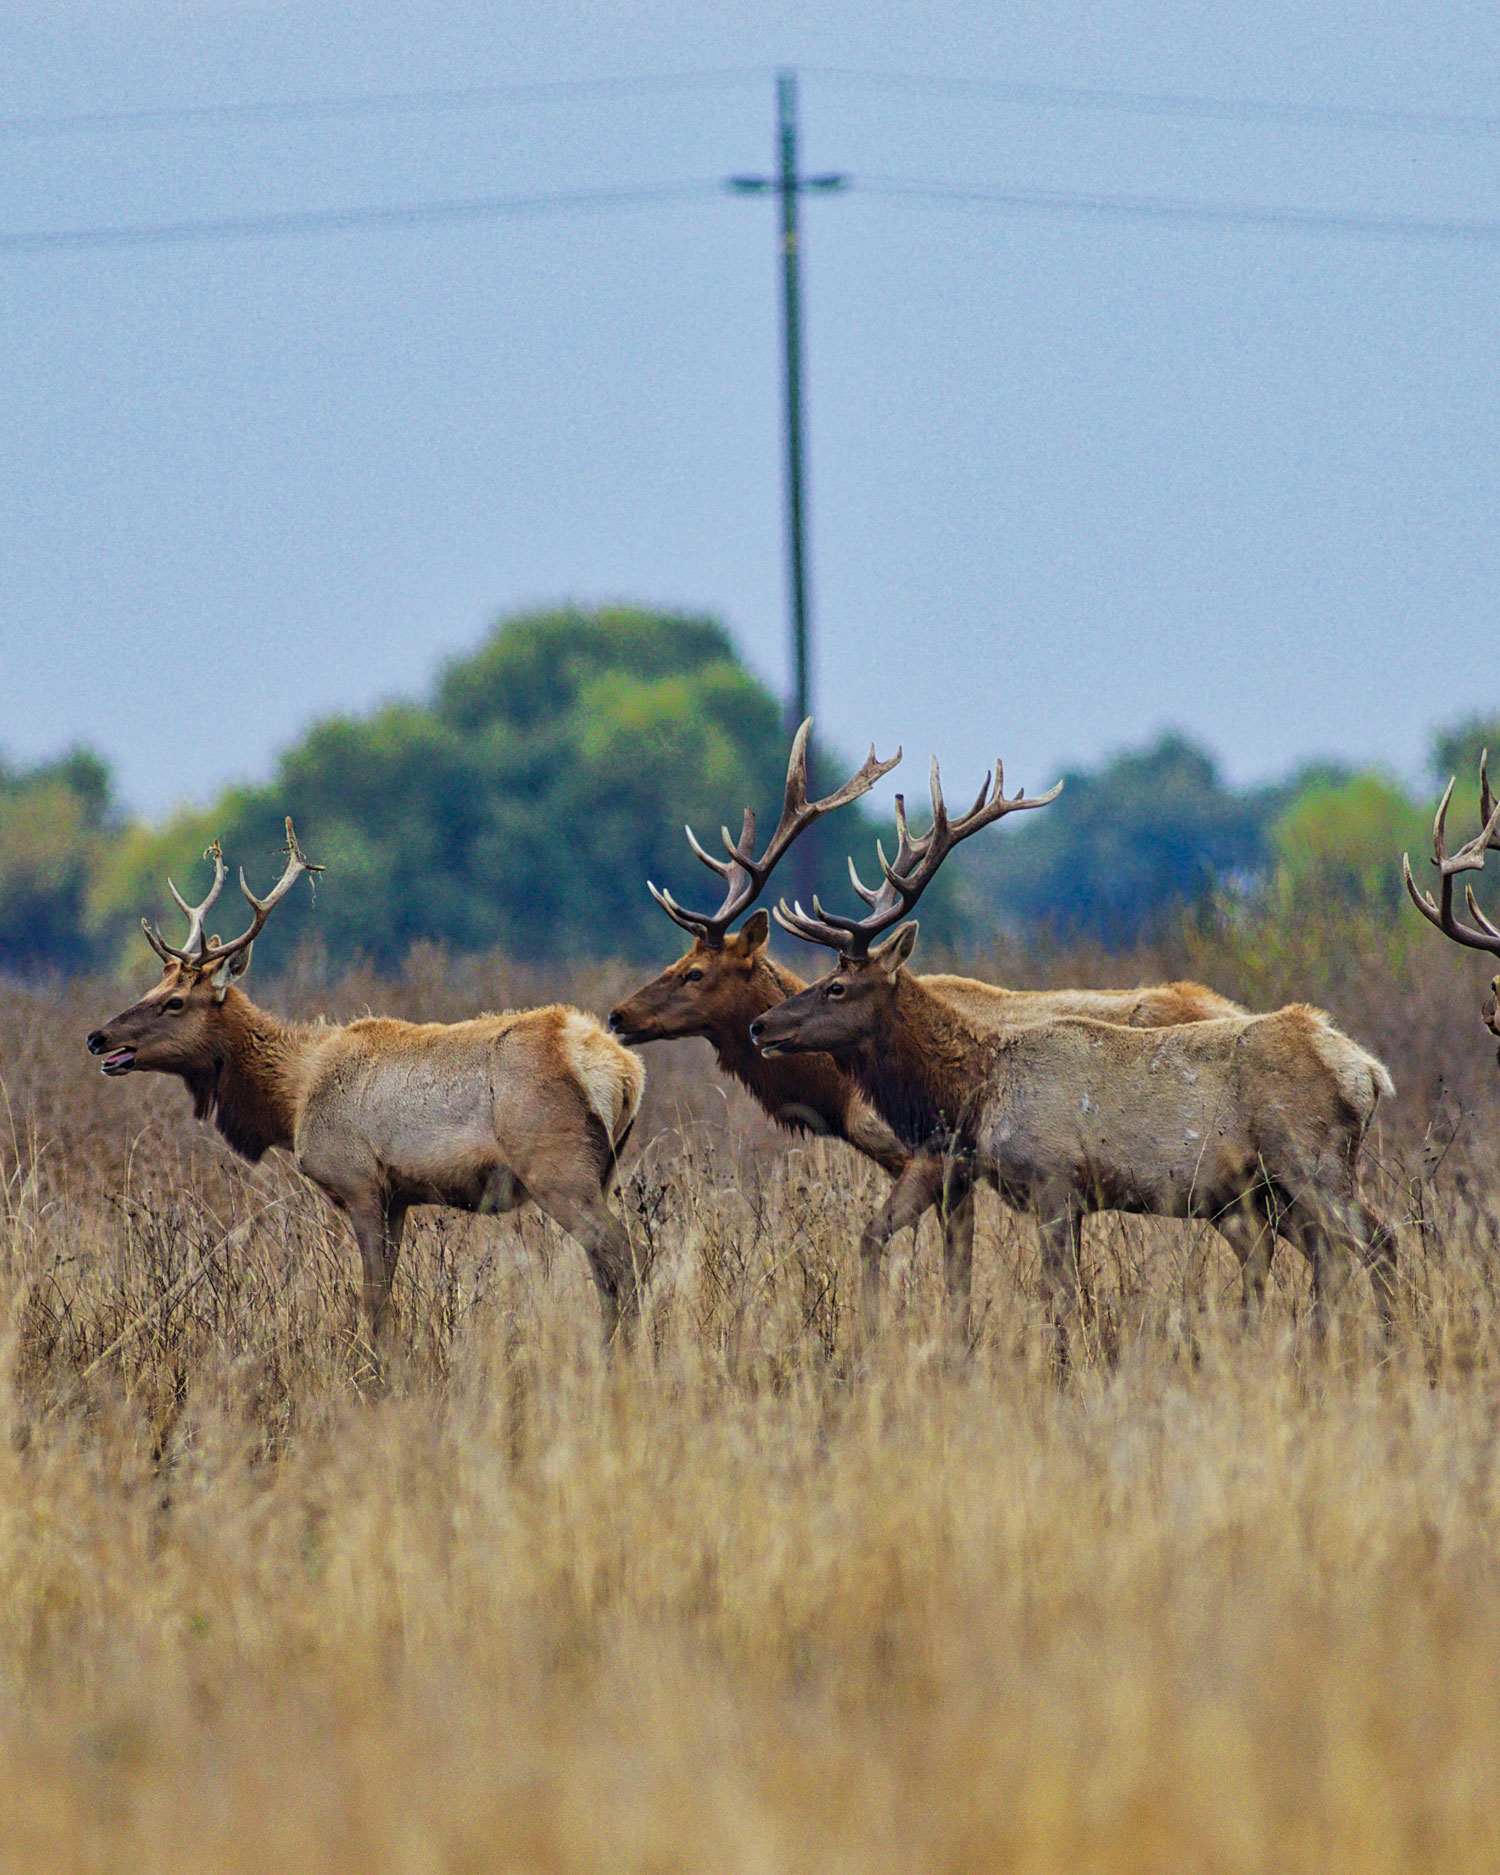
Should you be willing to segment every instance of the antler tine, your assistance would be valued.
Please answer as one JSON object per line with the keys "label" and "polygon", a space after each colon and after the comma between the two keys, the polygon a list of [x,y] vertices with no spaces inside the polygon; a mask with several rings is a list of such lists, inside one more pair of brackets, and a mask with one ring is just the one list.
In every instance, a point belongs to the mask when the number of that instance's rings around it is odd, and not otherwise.
{"label": "antler tine", "polygon": [[1483,869],[1485,849],[1499,845],[1500,811],[1489,790],[1486,758],[1481,758],[1481,808],[1483,824],[1479,833],[1450,856],[1446,845],[1446,816],[1457,778],[1450,778],[1434,817],[1432,862],[1440,876],[1439,899],[1419,890],[1411,872],[1409,855],[1403,853],[1402,870],[1408,893],[1419,912],[1454,942],[1493,954],[1500,954],[1500,932],[1479,910],[1471,887],[1466,886],[1465,898],[1478,927],[1466,925],[1454,915],[1453,886],[1457,873]]}
{"label": "antler tine", "polygon": [[171,897],[190,922],[188,935],[180,949],[167,943],[159,931],[142,920],[143,928],[152,947],[164,962],[173,960],[189,964],[201,961],[209,944],[203,929],[207,914],[217,900],[227,876],[227,870],[219,843],[216,838],[204,854],[214,862],[214,879],[206,896],[197,907],[188,905],[169,876],[167,882]]}
{"label": "antler tine", "polygon": [[281,877],[264,900],[257,898],[250,889],[242,867],[239,876],[241,891],[254,912],[249,930],[227,943],[209,940],[201,961],[217,965],[226,959],[248,950],[263,929],[271,913],[304,874],[314,874],[325,870],[324,866],[307,860],[297,841],[291,818],[285,820],[287,862]]}
{"label": "antler tine", "polygon": [[871,910],[858,921],[827,913],[815,897],[813,918],[798,905],[790,910],[783,901],[777,913],[779,923],[795,935],[837,949],[843,957],[866,957],[872,940],[909,915],[952,849],[978,830],[1012,812],[1048,805],[1061,792],[1061,781],[1045,794],[1027,800],[1023,789],[1013,799],[1004,796],[1002,767],[998,760],[986,776],[972,808],[955,822],[949,817],[943,797],[939,765],[934,756],[929,776],[934,822],[924,835],[912,836],[907,822],[903,796],[894,798],[898,845],[895,861],[888,861],[881,846],[876,846],[885,883],[875,892],[864,886],[851,860],[850,873],[856,890]]}
{"label": "antler tine", "polygon": [[688,912],[678,904],[669,892],[656,887],[653,881],[647,880],[648,891],[658,905],[673,921],[693,935],[707,937],[710,921]]}
{"label": "antler tine", "polygon": [[[844,923],[838,925],[808,915],[798,903],[790,906],[784,897],[773,909],[773,915],[780,926],[794,936],[841,951],[845,948],[851,934]],[[815,909],[822,911],[815,898]]]}
{"label": "antler tine", "polygon": [[727,828],[720,828],[728,860],[717,859],[704,849],[689,827],[686,835],[695,856],[726,881],[725,895],[718,909],[709,915],[690,912],[648,881],[652,896],[674,921],[713,948],[720,947],[730,924],[755,901],[765,886],[774,867],[794,840],[816,819],[860,797],[901,760],[901,751],[884,764],[877,759],[873,745],[864,764],[839,790],[815,802],[807,799],[807,764],[812,718],[801,723],[790,748],[782,811],[776,828],[760,857],[755,854],[756,819],[752,809],[746,808],[739,842],[733,841]]}

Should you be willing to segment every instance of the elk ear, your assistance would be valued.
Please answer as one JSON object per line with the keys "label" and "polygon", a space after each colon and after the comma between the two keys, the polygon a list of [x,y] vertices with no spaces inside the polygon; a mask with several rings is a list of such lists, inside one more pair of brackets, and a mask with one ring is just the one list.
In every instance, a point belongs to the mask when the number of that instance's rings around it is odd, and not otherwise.
{"label": "elk ear", "polygon": [[888,940],[871,952],[872,959],[878,963],[888,976],[893,979],[910,957],[918,934],[919,926],[915,920],[902,925]]}
{"label": "elk ear", "polygon": [[223,1002],[232,979],[243,975],[249,967],[253,946],[248,946],[243,950],[235,953],[219,964],[210,978],[216,1001]]}
{"label": "elk ear", "polygon": [[770,916],[766,908],[760,908],[751,914],[741,929],[739,935],[746,959],[752,958],[765,948],[770,932]]}

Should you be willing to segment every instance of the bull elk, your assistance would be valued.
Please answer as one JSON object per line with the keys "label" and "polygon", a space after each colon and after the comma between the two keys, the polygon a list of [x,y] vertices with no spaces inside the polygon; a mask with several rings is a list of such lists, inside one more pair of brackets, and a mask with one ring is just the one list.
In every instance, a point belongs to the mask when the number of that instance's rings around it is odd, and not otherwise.
{"label": "bull elk", "polygon": [[1024,1026],[987,1027],[905,970],[918,930],[906,919],[948,853],[961,841],[1029,802],[1005,797],[999,763],[970,812],[950,821],[933,762],[931,830],[915,838],[897,797],[898,850],[877,890],[854,881],[870,910],[858,920],[780,903],[776,916],[785,929],[838,953],[831,973],[754,1021],[751,1035],[765,1057],[812,1049],[834,1054],[910,1150],[947,1155],[970,1172],[989,1175],[1012,1202],[1034,1209],[1041,1230],[1043,1287],[1060,1338],[1075,1304],[1080,1219],[1086,1212],[1109,1210],[1208,1219],[1225,1237],[1241,1262],[1246,1313],[1258,1312],[1277,1230],[1294,1240],[1312,1264],[1319,1324],[1328,1294],[1342,1279],[1350,1249],[1368,1264],[1383,1316],[1389,1320],[1396,1276],[1393,1239],[1358,1192],[1359,1150],[1379,1097],[1394,1092],[1387,1070],[1316,1010],[1299,1005],[1261,1016],[1237,1014],[1151,1032],[1074,1016],[1055,1016]]}
{"label": "bull elk", "polygon": [[[1472,887],[1466,882],[1464,893],[1473,924],[1465,924],[1453,911],[1454,880],[1459,873],[1482,870],[1486,850],[1500,849],[1500,805],[1493,796],[1488,778],[1486,750],[1480,760],[1480,832],[1450,856],[1447,848],[1446,817],[1457,778],[1450,778],[1434,819],[1432,864],[1439,870],[1439,900],[1419,891],[1412,874],[1409,856],[1403,853],[1403,875],[1410,897],[1423,916],[1457,944],[1500,956],[1500,931],[1479,908]],[[1495,976],[1480,1013],[1490,1032],[1500,1036],[1500,975]]]}
{"label": "bull elk", "polygon": [[408,1207],[430,1203],[483,1214],[509,1211],[531,1198],[584,1248],[597,1287],[607,1336],[636,1310],[636,1283],[627,1232],[604,1201],[643,1093],[644,1067],[590,1016],[561,1005],[428,1025],[372,1016],[343,1026],[284,1022],[251,1002],[234,983],[249,968],[252,946],[275,907],[303,875],[322,870],[304,858],[288,818],[286,869],[264,901],[239,880],[253,913],[249,929],[227,943],[208,935],[205,921],[224,884],[227,869],[217,843],[210,849],[215,877],[205,900],[193,908],[168,884],[190,924],[185,944],[174,948],[143,919],[143,930],[165,969],[159,985],[86,1039],[108,1077],[144,1070],[175,1074],[187,1085],[198,1119],[212,1119],[229,1146],[253,1164],[274,1146],[291,1151],[298,1167],[350,1220],[363,1260],[363,1313],[373,1341],[383,1330]]}
{"label": "bull elk", "polygon": [[[860,1250],[866,1326],[875,1325],[884,1246],[939,1203],[943,1212],[945,1285],[956,1312],[966,1313],[972,1273],[973,1185],[943,1154],[911,1150],[881,1116],[848,1065],[823,1052],[765,1056],[751,1042],[752,1023],[808,986],[803,979],[768,956],[769,915],[756,910],[736,934],[729,929],[762,892],[776,863],[813,820],[864,795],[900,758],[877,762],[873,748],[863,767],[837,792],[815,803],[807,801],[808,720],[792,742],[781,820],[763,852],[757,857],[755,813],[746,808],[739,841],[721,830],[729,858],[714,858],[686,829],[693,853],[725,881],[724,897],[716,912],[691,912],[648,881],[655,902],[693,939],[685,955],[610,1012],[609,1029],[629,1044],[700,1036],[710,1041],[721,1069],[740,1083],[777,1125],[840,1138],[879,1165],[896,1180],[883,1206],[862,1232]],[[1029,1022],[1066,1012],[1148,1028],[1239,1013],[1238,1006],[1196,983],[1177,983],[1130,990],[1011,991],[953,974],[921,977],[924,986],[985,1027]],[[1025,805],[1043,806],[1051,795]]]}

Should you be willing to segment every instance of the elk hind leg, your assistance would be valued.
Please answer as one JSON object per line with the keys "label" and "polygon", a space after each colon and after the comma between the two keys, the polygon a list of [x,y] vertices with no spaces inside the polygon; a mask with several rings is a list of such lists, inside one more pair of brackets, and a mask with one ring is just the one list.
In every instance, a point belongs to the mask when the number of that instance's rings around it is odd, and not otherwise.
{"label": "elk hind leg", "polygon": [[1068,1331],[1077,1312],[1080,1262],[1081,1217],[1075,1202],[1066,1197],[1053,1205],[1041,1204],[1038,1208],[1038,1224],[1041,1240],[1041,1285],[1054,1335],[1056,1357],[1060,1367],[1066,1367],[1068,1360]]}
{"label": "elk hind leg", "polygon": [[629,1337],[638,1313],[639,1298],[630,1243],[623,1222],[607,1207],[601,1190],[588,1193],[555,1187],[531,1188],[538,1205],[583,1248],[598,1292],[605,1343],[611,1343],[619,1330]]}
{"label": "elk hind leg", "polygon": [[1241,1312],[1246,1327],[1259,1323],[1263,1311],[1265,1290],[1275,1246],[1275,1225],[1266,1207],[1254,1198],[1246,1195],[1230,1210],[1214,1219],[1215,1226],[1228,1242],[1240,1264],[1242,1293]]}

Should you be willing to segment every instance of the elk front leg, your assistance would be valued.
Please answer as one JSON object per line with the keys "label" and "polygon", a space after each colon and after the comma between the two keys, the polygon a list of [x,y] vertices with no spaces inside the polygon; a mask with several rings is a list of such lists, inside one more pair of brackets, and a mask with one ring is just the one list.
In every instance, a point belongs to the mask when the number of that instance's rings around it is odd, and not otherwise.
{"label": "elk front leg", "polygon": [[860,1241],[861,1279],[861,1313],[863,1334],[868,1338],[877,1334],[879,1324],[881,1264],[886,1243],[900,1230],[917,1225],[926,1211],[939,1201],[944,1186],[944,1161],[935,1154],[919,1153],[912,1158],[896,1180],[881,1210],[866,1226]]}
{"label": "elk front leg", "polygon": [[383,1337],[388,1327],[390,1295],[398,1259],[406,1212],[405,1203],[388,1203],[379,1196],[349,1205],[349,1215],[360,1250],[362,1266],[362,1315],[372,1348]]}
{"label": "elk front leg", "polygon": [[950,1336],[957,1342],[967,1341],[972,1284],[974,1222],[975,1218],[975,1186],[971,1176],[950,1165],[942,1194],[945,1295]]}

